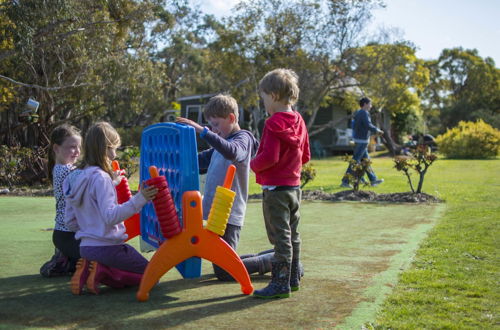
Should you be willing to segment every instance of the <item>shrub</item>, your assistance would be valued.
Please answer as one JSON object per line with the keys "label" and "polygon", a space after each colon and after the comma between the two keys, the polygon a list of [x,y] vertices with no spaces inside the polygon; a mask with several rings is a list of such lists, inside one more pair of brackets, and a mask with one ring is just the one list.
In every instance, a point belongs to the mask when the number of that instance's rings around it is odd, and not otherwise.
{"label": "shrub", "polygon": [[46,177],[45,172],[45,158],[44,160],[45,151],[41,148],[32,148],[34,149],[19,147],[8,147],[5,145],[0,145],[0,185],[5,185],[12,187],[16,185],[31,184],[38,182],[43,182]]}
{"label": "shrub", "polygon": [[120,153],[117,159],[120,165],[121,169],[125,170],[126,175],[128,179],[135,173],[139,170],[139,166],[140,152],[139,147],[128,146],[130,147],[124,147]]}
{"label": "shrub", "polygon": [[301,174],[301,190],[308,182],[313,181],[316,175],[316,171],[313,167],[313,165],[312,163],[308,163],[302,167]]}
{"label": "shrub", "polygon": [[438,145],[439,151],[449,158],[472,159],[480,159],[496,157],[500,152],[500,131],[494,128],[480,119],[476,122],[459,122],[458,126],[447,130],[447,132],[437,137],[436,141]]}
{"label": "shrub", "polygon": [[348,181],[353,187],[354,192],[358,192],[361,184],[366,185],[369,183],[365,181],[364,182],[363,178],[366,173],[371,170],[371,160],[367,158],[363,158],[359,163],[349,155],[345,155],[344,160],[349,163],[350,168],[352,173],[346,173],[345,176],[348,180]]}
{"label": "shrub", "polygon": [[[425,176],[429,167],[432,165],[435,160],[437,160],[437,156],[433,154],[430,148],[424,144],[420,144],[412,151],[410,156],[398,156],[394,158],[395,166],[394,166],[398,171],[402,171],[406,176],[411,189],[413,193],[421,193]],[[418,173],[419,177],[418,185],[416,190],[415,190],[411,177],[410,169],[412,169]]]}

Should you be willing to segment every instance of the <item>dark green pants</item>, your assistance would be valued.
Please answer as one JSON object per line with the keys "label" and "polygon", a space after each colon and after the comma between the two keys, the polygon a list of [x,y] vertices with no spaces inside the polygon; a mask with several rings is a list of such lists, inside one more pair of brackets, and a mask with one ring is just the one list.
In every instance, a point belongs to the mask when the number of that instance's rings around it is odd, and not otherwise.
{"label": "dark green pants", "polygon": [[267,234],[270,242],[274,247],[275,251],[274,262],[286,262],[291,263],[293,259],[300,260],[300,246],[301,242],[298,230],[298,226],[300,219],[300,212],[299,212],[301,197],[301,189],[273,190],[263,189],[263,212]]}

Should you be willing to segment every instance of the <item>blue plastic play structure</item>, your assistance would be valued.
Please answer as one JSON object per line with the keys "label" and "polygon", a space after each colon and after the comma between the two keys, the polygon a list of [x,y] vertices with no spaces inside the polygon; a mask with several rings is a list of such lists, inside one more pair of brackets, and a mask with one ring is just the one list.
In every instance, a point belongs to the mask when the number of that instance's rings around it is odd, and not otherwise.
{"label": "blue plastic play structure", "polygon": [[[182,194],[186,191],[199,191],[199,174],[196,139],[194,128],[174,123],[159,123],[147,127],[142,133],[140,163],[140,182],[150,179],[149,166],[156,166],[159,174],[166,177],[182,227]],[[160,228],[152,202],[148,202],[141,212],[141,239],[156,249],[165,241]],[[184,278],[193,278],[201,276],[201,259],[194,256],[175,266]]]}

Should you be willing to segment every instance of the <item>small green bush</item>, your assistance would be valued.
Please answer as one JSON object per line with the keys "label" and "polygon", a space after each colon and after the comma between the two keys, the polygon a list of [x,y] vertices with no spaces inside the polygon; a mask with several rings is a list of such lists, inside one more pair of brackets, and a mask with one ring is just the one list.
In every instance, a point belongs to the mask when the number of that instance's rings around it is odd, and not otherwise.
{"label": "small green bush", "polygon": [[364,176],[368,171],[372,171],[371,166],[372,163],[370,159],[366,158],[361,159],[361,162],[358,163],[352,156],[346,155],[345,154],[344,161],[348,162],[351,169],[351,173],[346,173],[342,179],[347,178],[348,182],[353,186],[353,191],[358,192],[361,184],[368,185],[368,182],[362,180]]}
{"label": "small green bush", "polygon": [[[410,156],[397,156],[394,158],[395,166],[394,166],[398,171],[402,171],[406,176],[411,189],[413,193],[421,193],[423,185],[425,175],[429,167],[437,160],[437,156],[433,154],[429,146],[422,144],[417,146],[415,150],[411,151]],[[415,190],[411,177],[410,169],[416,171],[419,175],[418,185],[416,190]]]}
{"label": "small green bush", "polygon": [[316,169],[313,168],[313,164],[311,163],[307,163],[302,167],[301,174],[301,189],[308,183],[313,180],[316,176]]}
{"label": "small green bush", "polygon": [[118,154],[117,160],[118,160],[121,169],[125,170],[126,174],[125,174],[127,178],[129,178],[136,173],[139,169],[140,152],[139,147],[130,146],[128,147],[124,147]]}
{"label": "small green bush", "polygon": [[500,154],[500,131],[494,128],[480,119],[476,122],[459,122],[458,126],[447,130],[447,132],[437,137],[436,141],[438,145],[438,150],[448,158],[471,159],[478,159],[493,158]]}

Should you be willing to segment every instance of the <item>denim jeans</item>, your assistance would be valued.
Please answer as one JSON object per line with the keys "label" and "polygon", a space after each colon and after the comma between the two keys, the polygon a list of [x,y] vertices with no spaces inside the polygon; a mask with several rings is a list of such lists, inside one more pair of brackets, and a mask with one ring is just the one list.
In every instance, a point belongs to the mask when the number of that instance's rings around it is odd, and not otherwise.
{"label": "denim jeans", "polygon": [[[359,164],[362,159],[367,158],[365,159],[370,159],[370,157],[367,151],[367,149],[368,143],[355,143],[355,145],[353,153],[353,159]],[[367,169],[366,173],[371,183],[378,179],[377,178],[370,165],[370,167]],[[346,175],[349,174],[352,174],[353,172],[350,165],[349,165],[346,171]],[[342,180],[343,183],[348,183],[348,181],[347,176],[343,176],[345,177]]]}

